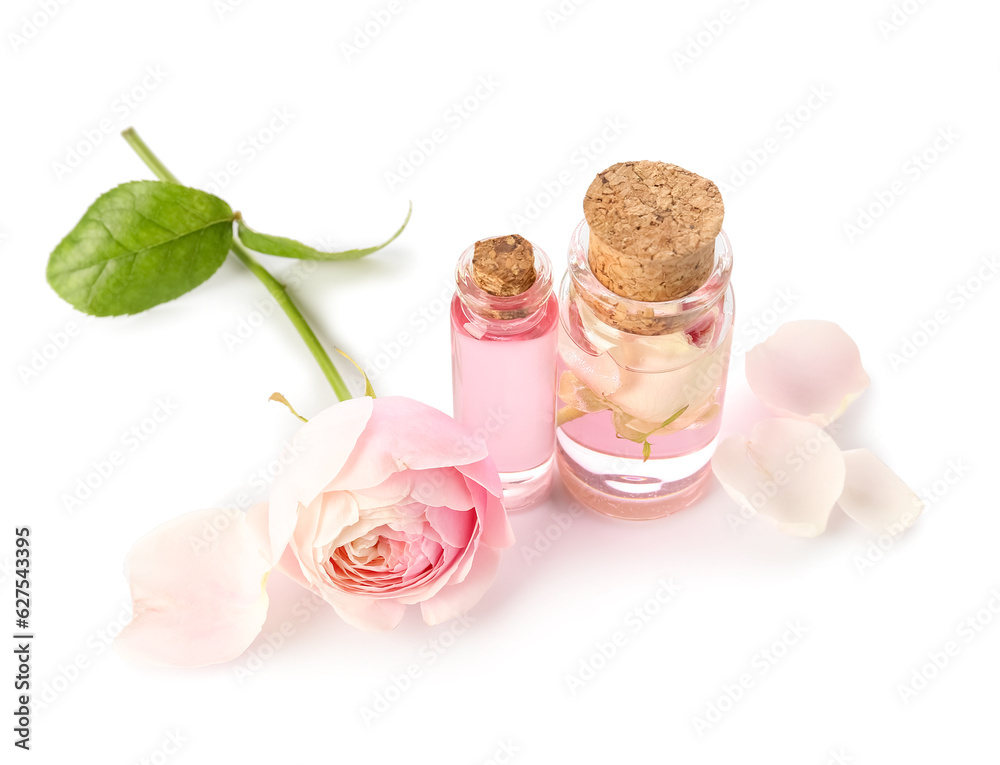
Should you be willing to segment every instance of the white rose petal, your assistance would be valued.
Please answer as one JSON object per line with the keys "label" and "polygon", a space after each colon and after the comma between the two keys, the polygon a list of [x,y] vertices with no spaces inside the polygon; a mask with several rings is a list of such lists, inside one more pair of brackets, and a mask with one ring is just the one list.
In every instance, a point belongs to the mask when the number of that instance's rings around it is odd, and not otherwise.
{"label": "white rose petal", "polygon": [[750,350],[746,355],[745,368],[748,382],[755,395],[776,415],[808,420],[824,427],[841,415],[846,409],[870,385],[870,378],[863,368],[858,347],[840,326],[832,322],[815,320],[802,320],[784,323],[774,335]]}
{"label": "white rose petal", "polygon": [[846,479],[844,489],[838,503],[848,516],[876,534],[889,533],[896,536],[914,523],[923,510],[923,501],[883,462],[868,449],[857,449],[843,452],[846,466]]}
{"label": "white rose petal", "polygon": [[824,430],[809,422],[775,417],[758,423],[752,429],[749,440],[739,435],[730,436],[720,444],[712,460],[713,471],[729,495],[744,508],[766,518],[784,532],[797,536],[808,537],[817,536],[825,530],[830,512],[844,490],[845,466],[843,453]]}

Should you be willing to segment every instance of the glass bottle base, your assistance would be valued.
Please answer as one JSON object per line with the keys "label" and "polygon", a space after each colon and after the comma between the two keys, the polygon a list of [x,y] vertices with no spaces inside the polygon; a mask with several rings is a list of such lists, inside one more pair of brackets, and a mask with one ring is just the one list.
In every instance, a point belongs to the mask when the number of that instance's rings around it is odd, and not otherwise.
{"label": "glass bottle base", "polygon": [[514,472],[500,472],[500,477],[503,490],[503,499],[505,507],[508,512],[515,512],[526,509],[544,500],[548,495],[551,489],[553,477],[554,456],[539,466],[529,470]]}
{"label": "glass bottle base", "polygon": [[688,507],[698,501],[706,490],[711,469],[710,460],[716,446],[717,438],[703,448],[684,456],[647,460],[619,457],[594,451],[580,445],[559,431],[557,435],[557,461],[563,482],[572,495],[583,504],[610,517],[628,520],[650,520],[664,517]]}

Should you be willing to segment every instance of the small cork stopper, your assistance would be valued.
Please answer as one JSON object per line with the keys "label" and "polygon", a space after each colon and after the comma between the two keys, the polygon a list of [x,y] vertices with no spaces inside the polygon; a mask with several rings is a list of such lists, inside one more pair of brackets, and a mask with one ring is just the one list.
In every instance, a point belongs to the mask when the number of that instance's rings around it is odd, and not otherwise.
{"label": "small cork stopper", "polygon": [[584,202],[584,213],[590,230],[589,265],[598,280],[614,293],[631,300],[660,302],[680,298],[694,291],[707,281],[713,269],[716,239],[722,228],[724,208],[720,191],[713,182],[675,165],[650,161],[617,163],[597,176],[587,191]]}
{"label": "small cork stopper", "polygon": [[533,285],[537,278],[534,266],[534,253],[532,244],[519,235],[509,235],[475,242],[472,265],[473,269],[473,280],[479,288],[492,295],[507,297],[518,295],[526,291]]}

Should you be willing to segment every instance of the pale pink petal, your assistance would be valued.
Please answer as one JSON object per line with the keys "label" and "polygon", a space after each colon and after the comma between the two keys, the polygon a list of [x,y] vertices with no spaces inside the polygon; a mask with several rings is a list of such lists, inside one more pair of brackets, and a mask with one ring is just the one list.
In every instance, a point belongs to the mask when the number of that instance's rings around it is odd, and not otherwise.
{"label": "pale pink petal", "polygon": [[373,597],[352,595],[330,588],[323,588],[316,591],[321,597],[331,604],[340,617],[353,626],[368,631],[385,631],[394,629],[403,618],[406,606],[394,599],[380,599]]}
{"label": "pale pink petal", "polygon": [[429,507],[426,512],[427,520],[440,536],[443,544],[453,547],[462,548],[468,545],[471,537],[477,526],[477,516],[474,511],[466,510],[456,510],[446,507]]}
{"label": "pale pink petal", "polygon": [[312,503],[310,507],[321,503],[318,526],[310,537],[300,539],[299,530],[296,529],[295,535],[296,542],[305,548],[306,545],[320,547],[331,543],[341,533],[343,529],[359,522],[360,514],[358,503],[354,495],[349,492],[326,492],[319,502]]}
{"label": "pale pink petal", "polygon": [[429,625],[436,625],[457,617],[465,613],[479,601],[495,580],[501,557],[500,551],[490,547],[481,546],[476,552],[471,569],[462,582],[440,589],[437,594],[421,603],[421,610],[425,623]]}
{"label": "pale pink petal", "polygon": [[488,457],[480,461],[456,466],[455,468],[474,483],[482,486],[495,497],[502,497],[502,488],[497,469],[492,459]]}
{"label": "pale pink petal", "polygon": [[798,420],[777,418],[758,422],[752,430],[749,441],[740,435],[730,436],[720,444],[712,460],[713,471],[729,495],[746,510],[765,517],[787,533],[805,537],[817,536],[825,530],[830,512],[843,491],[845,479],[845,466],[842,452],[825,431],[812,423]]}
{"label": "pale pink petal", "polygon": [[483,544],[500,549],[508,548],[514,544],[514,537],[507,513],[501,500],[481,485],[474,483],[470,481],[469,487],[479,510],[482,533],[481,540]]}
{"label": "pale pink petal", "polygon": [[[411,471],[403,471],[390,476],[378,486],[361,489],[355,489],[351,491],[355,498],[360,511],[364,512],[371,509],[397,505],[408,502],[408,496],[411,480],[406,474]],[[330,491],[342,491],[338,489],[330,489]]]}
{"label": "pale pink petal", "polygon": [[317,589],[313,587],[307,579],[300,561],[290,544],[285,550],[275,569],[281,572],[297,584],[311,591],[318,593]]}
{"label": "pale pink petal", "polygon": [[321,412],[300,428],[286,446],[282,454],[283,469],[273,481],[270,497],[269,535],[270,543],[269,557],[273,564],[280,559],[296,525],[299,504],[308,505],[321,493],[327,484],[344,466],[372,416],[373,400],[368,396],[338,403]]}
{"label": "pale pink petal", "polygon": [[291,548],[307,548],[311,546],[311,540],[315,538],[316,532],[319,526],[322,508],[327,495],[320,495],[306,505],[300,505],[298,510],[296,523],[292,536],[287,546]]}
{"label": "pale pink petal", "polygon": [[241,655],[261,630],[269,604],[264,585],[271,565],[262,551],[267,542],[260,534],[266,514],[255,508],[252,518],[231,510],[213,509],[190,512],[163,525],[139,540],[129,553],[126,564],[132,597],[133,618],[116,640],[116,649],[126,658],[143,663],[190,667],[225,662]]}
{"label": "pale pink petal", "polygon": [[[708,353],[692,343],[684,332],[662,335],[629,337],[629,342],[621,347],[618,361],[622,366],[620,387],[606,398],[626,414],[627,419],[650,431],[683,409],[694,411],[704,407],[715,398],[718,387],[726,381],[730,344],[725,342]],[[656,359],[660,368],[674,370],[668,374],[649,374],[641,371],[650,359]]]}
{"label": "pale pink petal", "polygon": [[473,537],[471,544],[450,560],[448,568],[443,568],[438,576],[421,589],[400,596],[400,602],[407,604],[420,603],[441,592],[462,584],[476,568],[477,562],[484,553],[491,556],[494,551],[498,555],[501,550],[513,545],[514,539],[506,513],[500,500],[487,492],[482,486],[470,485],[480,512],[480,520],[483,530],[478,537]]}
{"label": "pale pink petal", "polygon": [[827,425],[843,413],[846,409],[870,384],[870,378],[863,368],[858,347],[840,326],[832,322],[815,320],[802,320],[785,323],[768,339],[752,348],[746,355],[745,366],[748,383],[757,397],[777,415],[808,420],[819,425]]}
{"label": "pale pink petal", "polygon": [[424,573],[421,577],[394,593],[400,603],[410,605],[421,603],[444,589],[462,581],[470,570],[479,554],[480,550],[485,547],[474,533],[469,545],[459,548],[444,545],[441,549],[441,556],[435,563],[433,570]]}
{"label": "pale pink petal", "polygon": [[501,501],[485,490],[482,486],[470,484],[470,489],[474,495],[479,514],[478,521],[481,530],[477,536],[474,531],[469,545],[460,549],[446,548],[446,564],[433,579],[420,587],[400,593],[400,602],[408,604],[416,604],[440,591],[447,585],[454,585],[463,582],[470,572],[483,549],[491,548],[497,550],[505,549],[513,545],[515,540],[510,526],[508,517]]}
{"label": "pale pink petal", "polygon": [[[559,349],[560,357],[564,359],[568,368],[574,370],[574,376],[589,390],[601,398],[605,398],[619,389],[621,383],[619,366],[606,351],[594,347],[595,355],[588,353],[580,348],[578,344],[560,331]],[[568,382],[573,383],[572,378]]]}
{"label": "pale pink petal", "polygon": [[868,449],[857,449],[843,452],[846,466],[846,477],[844,489],[838,503],[847,515],[875,534],[887,533],[897,536],[912,525],[923,511],[923,501],[889,467]]}
{"label": "pale pink petal", "polygon": [[[328,543],[329,548],[336,548],[346,544],[353,540],[363,536],[379,526],[394,522],[403,522],[403,517],[392,507],[370,509],[359,517],[358,521],[353,524],[342,528],[337,536]],[[296,543],[301,555],[306,555],[308,550],[316,546],[305,543],[301,544]],[[329,494],[335,494],[340,492],[332,492]]]}
{"label": "pale pink petal", "polygon": [[[398,504],[406,500],[410,502],[417,502],[432,506],[449,507],[456,509],[467,509],[472,507],[472,499],[462,469],[474,466],[462,466],[458,468],[441,468],[430,470],[405,470],[391,475],[376,487],[353,490],[361,510]],[[499,487],[498,476],[494,468],[493,475]],[[485,477],[489,477],[489,471],[483,471]]]}
{"label": "pale pink petal", "polygon": [[261,552],[267,557],[267,552],[269,548],[269,506],[267,502],[259,502],[252,506],[247,512],[245,517],[245,521],[251,533],[256,541]]}
{"label": "pale pink petal", "polygon": [[411,399],[400,397],[379,398],[369,421],[346,464],[329,484],[328,489],[358,490],[376,486],[384,481],[393,473],[408,469],[418,470],[470,464],[483,460],[488,456],[485,445],[451,417],[434,408]]}

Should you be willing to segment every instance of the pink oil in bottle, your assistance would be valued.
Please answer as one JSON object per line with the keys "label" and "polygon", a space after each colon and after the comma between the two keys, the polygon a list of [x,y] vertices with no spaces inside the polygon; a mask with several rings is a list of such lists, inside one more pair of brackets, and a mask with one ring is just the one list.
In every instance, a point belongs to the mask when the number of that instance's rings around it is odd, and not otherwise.
{"label": "pink oil in bottle", "polygon": [[551,267],[545,254],[534,247],[536,280],[524,293],[507,297],[488,294],[475,283],[471,268],[472,247],[459,260],[457,279],[458,288],[451,305],[454,417],[471,430],[473,440],[484,443],[500,474],[507,511],[523,509],[544,499],[551,487],[555,445],[555,367],[559,305],[552,291]]}

